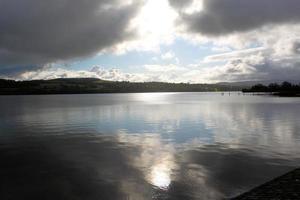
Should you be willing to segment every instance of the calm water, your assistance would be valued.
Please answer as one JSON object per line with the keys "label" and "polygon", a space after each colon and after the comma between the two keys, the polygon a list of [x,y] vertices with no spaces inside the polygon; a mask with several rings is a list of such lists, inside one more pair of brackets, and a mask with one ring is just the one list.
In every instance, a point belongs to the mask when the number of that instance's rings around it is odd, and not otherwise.
{"label": "calm water", "polygon": [[266,96],[243,96],[236,93],[222,95],[218,93],[153,93],[149,94],[110,94],[86,95],[15,96],[0,96],[0,199],[28,199],[75,200],[80,199],[89,200],[100,199],[111,200],[128,199],[132,200],[155,199],[221,199],[234,196],[268,180],[300,166],[300,98],[282,98]]}

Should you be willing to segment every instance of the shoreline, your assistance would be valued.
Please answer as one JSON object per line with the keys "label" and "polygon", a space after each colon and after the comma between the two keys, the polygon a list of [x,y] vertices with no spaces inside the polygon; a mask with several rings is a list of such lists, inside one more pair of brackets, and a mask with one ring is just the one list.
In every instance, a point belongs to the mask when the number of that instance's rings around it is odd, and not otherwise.
{"label": "shoreline", "polygon": [[254,188],[236,197],[230,199],[233,200],[255,200],[276,199],[281,200],[296,199],[300,199],[300,168],[298,168],[276,178],[268,182]]}

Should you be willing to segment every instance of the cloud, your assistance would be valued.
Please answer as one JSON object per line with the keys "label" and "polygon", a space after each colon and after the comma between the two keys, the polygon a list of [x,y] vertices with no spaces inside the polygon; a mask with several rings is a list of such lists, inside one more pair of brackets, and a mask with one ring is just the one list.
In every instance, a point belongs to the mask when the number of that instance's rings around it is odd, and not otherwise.
{"label": "cloud", "polygon": [[286,42],[284,47],[291,50],[289,54],[278,47],[280,44],[274,44],[274,48],[271,49],[259,48],[248,49],[229,53],[218,54],[213,56],[209,56],[202,62],[197,65],[182,66],[177,64],[169,64],[165,65],[161,64],[141,66],[143,72],[137,73],[127,73],[123,72],[119,69],[104,69],[99,66],[95,66],[88,70],[76,70],[61,68],[46,67],[42,69],[25,72],[17,76],[9,77],[23,80],[42,79],[65,78],[88,77],[98,78],[106,80],[117,81],[146,82],[153,81],[170,82],[181,83],[179,82],[202,83],[207,83],[245,81],[280,81],[289,80],[298,81],[300,76],[300,55],[296,49],[295,46],[296,41],[290,43]]}
{"label": "cloud", "polygon": [[206,83],[242,81],[282,81],[287,80],[294,81],[298,81],[300,76],[300,38],[294,37],[281,38],[276,41],[276,35],[274,35],[268,43],[267,41],[264,47],[257,47],[239,50],[207,56],[202,61],[197,64],[190,65],[172,64],[167,64],[143,65],[139,67],[142,69],[139,73],[127,73],[123,72],[119,69],[113,69],[107,70],[95,65],[91,70],[82,70],[78,71],[70,69],[54,68],[50,65],[38,70],[34,68],[27,72],[20,73],[20,75],[14,75],[10,77],[1,76],[4,78],[13,78],[25,80],[38,79],[68,78],[75,77],[91,77],[115,81],[121,81],[144,82],[153,81],[172,82],[181,83],[179,82],[202,83]]}
{"label": "cloud", "polygon": [[139,10],[138,14],[132,21],[132,26],[135,27],[137,37],[133,40],[126,42],[122,43],[113,48],[114,53],[125,53],[129,51],[145,51],[160,52],[161,45],[168,45],[173,43],[177,36],[176,30],[176,26],[175,21],[177,17],[177,13],[169,4],[168,0],[139,0],[142,5]]}
{"label": "cloud", "polygon": [[[255,58],[255,56],[251,59],[230,61],[223,66],[213,71],[213,75],[210,78],[210,80],[221,81],[230,81],[228,82],[237,81],[281,81],[288,80],[293,81],[291,80],[297,81],[300,75],[300,71],[299,67],[294,65],[288,64],[284,64],[281,62],[276,62],[263,58]],[[261,59],[260,63],[254,59]]]}
{"label": "cloud", "polygon": [[165,60],[169,60],[174,58],[175,56],[176,55],[172,52],[171,51],[167,52],[161,55],[161,59]]}
{"label": "cloud", "polygon": [[184,8],[190,5],[193,1],[194,0],[169,0],[169,4],[173,7],[178,8],[176,9]]}
{"label": "cloud", "polygon": [[[297,0],[245,0],[194,0],[194,2],[201,2],[202,6],[200,10],[191,13],[187,13],[179,10],[181,17],[181,23],[186,26],[188,31],[194,33],[199,33],[203,35],[214,36],[221,36],[228,34],[239,32],[244,32],[256,29],[267,25],[271,25],[299,23],[300,17],[300,2]],[[178,6],[183,0],[169,0],[171,5],[178,9]]]}
{"label": "cloud", "polygon": [[42,66],[48,63],[83,57],[95,54],[102,50],[131,39],[135,34],[133,30],[129,30],[129,25],[132,18],[134,18],[140,6],[139,2],[135,0],[131,1],[111,0],[91,0],[87,1],[77,0],[50,0],[24,0],[20,2],[19,0],[1,0],[0,5],[0,68],[5,68],[12,67],[12,69],[21,66]]}
{"label": "cloud", "polygon": [[214,48],[213,46],[211,50],[214,52],[230,52],[231,50],[232,49],[227,46],[215,46]]}
{"label": "cloud", "polygon": [[69,78],[97,78],[105,80],[116,81],[144,82],[158,81],[165,82],[185,82],[184,78],[181,73],[187,73],[189,69],[173,64],[168,65],[145,65],[140,67],[144,69],[144,73],[127,73],[123,72],[119,69],[105,69],[99,66],[94,66],[89,70],[75,70],[48,66],[41,69],[23,72],[17,75],[9,76],[0,76],[0,78],[11,78],[19,80],[33,80],[44,79]]}
{"label": "cloud", "polygon": [[[190,82],[211,82],[228,81],[277,80],[298,80],[300,73],[300,39],[299,41],[300,21],[300,2],[296,0],[289,0],[285,1],[277,0],[255,0],[251,1],[245,0],[193,0],[182,7],[176,6],[183,2],[180,0],[169,0],[170,3],[179,14],[178,29],[182,37],[198,45],[205,44],[212,44],[212,51],[219,51],[224,49],[225,53],[210,55],[202,59],[200,63],[188,72],[183,74]],[[221,49],[214,47],[224,47]],[[197,8],[194,7],[198,4]]]}
{"label": "cloud", "polygon": [[176,54],[171,51],[169,51],[161,55],[161,60],[164,61],[173,62],[177,64],[181,63],[180,62],[179,58],[175,55]]}
{"label": "cloud", "polygon": [[[126,1],[116,0],[91,0],[87,2],[79,0],[47,1],[25,0],[21,2],[14,0],[1,0],[0,5],[0,74],[4,77],[22,79],[44,79],[78,77],[92,77],[115,81],[132,81],[136,82],[151,81],[180,82],[202,83],[207,82],[257,80],[297,80],[300,75],[300,26],[299,22],[300,18],[299,10],[300,4],[298,0],[239,0],[190,0],[186,1],[172,0],[150,0],[131,0]],[[58,66],[76,58],[80,58],[100,53],[138,51],[157,50],[157,56],[152,58],[156,66],[150,63],[141,65],[137,73],[126,73],[119,69],[106,69],[96,66],[89,70],[74,70],[66,68],[51,68],[51,62]],[[191,65],[184,61],[189,58],[184,57],[181,61],[188,64],[181,65],[172,48],[168,51],[160,51],[160,45],[167,45],[179,38],[191,41],[199,39],[200,43],[194,43],[197,45],[205,43],[210,47],[212,52],[226,52],[205,57],[200,63]],[[174,27],[174,21],[176,17],[180,17],[178,27]],[[180,29],[182,24],[188,29]],[[158,52],[164,52],[159,56]]]}
{"label": "cloud", "polygon": [[219,62],[226,61],[230,59],[240,59],[247,56],[251,55],[255,53],[264,53],[267,49],[263,47],[258,47],[256,48],[245,49],[241,50],[233,51],[225,53],[213,55],[208,56],[204,58],[204,62]]}
{"label": "cloud", "polygon": [[21,80],[35,80],[44,79],[69,78],[97,78],[105,80],[116,81],[127,81],[138,82],[143,81],[146,79],[142,75],[136,74],[124,73],[121,71],[117,69],[107,69],[109,70],[104,69],[99,66],[94,66],[89,70],[75,70],[60,68],[48,67],[50,68],[36,70],[34,71],[29,71],[21,73],[21,74],[14,78]]}
{"label": "cloud", "polygon": [[284,39],[280,39],[267,48],[265,47],[261,47],[236,51],[205,57],[203,63],[225,62],[225,65],[216,66],[209,69],[210,73],[209,79],[213,81],[236,81],[269,80],[267,81],[292,80],[297,81],[300,76],[300,64],[299,39],[295,38],[288,38]]}
{"label": "cloud", "polygon": [[187,68],[172,64],[168,65],[146,65],[143,67],[147,70],[145,71],[152,72],[160,72],[158,73],[167,72],[180,72],[188,70]]}

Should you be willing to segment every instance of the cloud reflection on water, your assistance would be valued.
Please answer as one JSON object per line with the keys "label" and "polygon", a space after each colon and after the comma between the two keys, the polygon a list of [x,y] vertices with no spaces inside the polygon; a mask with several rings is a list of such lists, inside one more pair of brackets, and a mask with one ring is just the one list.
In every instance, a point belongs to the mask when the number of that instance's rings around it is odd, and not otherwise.
{"label": "cloud reflection on water", "polygon": [[[300,142],[298,113],[300,109],[300,102],[296,99],[267,97],[237,96],[223,96],[216,94],[181,94],[164,94],[77,95],[76,99],[72,96],[23,97],[19,99],[0,100],[2,114],[0,118],[1,137],[9,139],[1,141],[0,158],[6,161],[6,165],[0,166],[2,195],[27,195],[31,198],[35,196],[42,197],[45,190],[51,194],[52,199],[75,199],[83,196],[87,199],[192,199],[220,199],[233,196],[263,182],[281,174],[299,165]],[[32,101],[32,97],[40,99]],[[15,181],[24,180],[20,184]],[[9,188],[13,188],[16,192],[12,192]],[[49,180],[49,184],[42,181]]]}

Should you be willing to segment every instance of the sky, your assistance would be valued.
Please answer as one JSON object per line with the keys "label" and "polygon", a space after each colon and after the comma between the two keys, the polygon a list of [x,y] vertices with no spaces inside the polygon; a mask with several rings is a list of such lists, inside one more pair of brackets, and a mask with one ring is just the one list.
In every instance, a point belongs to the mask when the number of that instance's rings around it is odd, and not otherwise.
{"label": "sky", "polygon": [[300,76],[300,0],[140,0],[21,0],[0,0],[0,78],[6,78],[20,80],[85,77],[93,77],[107,80],[143,82],[150,81],[204,83],[271,80],[288,80],[298,81]]}

